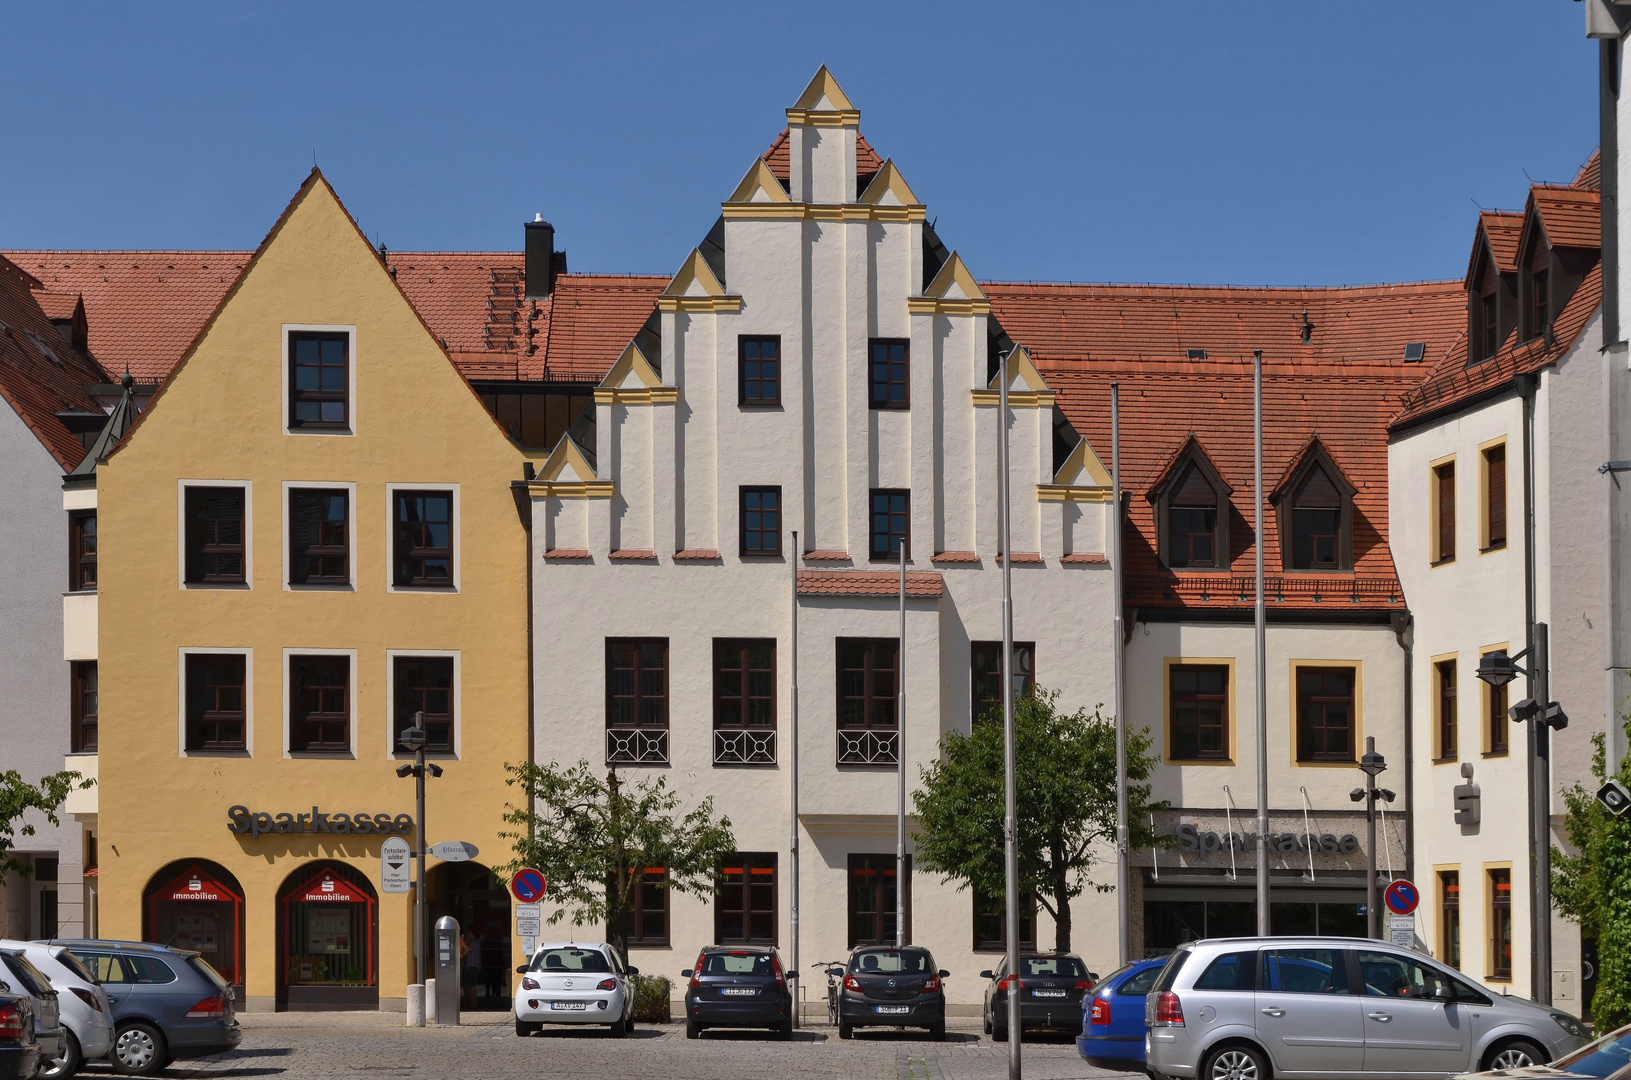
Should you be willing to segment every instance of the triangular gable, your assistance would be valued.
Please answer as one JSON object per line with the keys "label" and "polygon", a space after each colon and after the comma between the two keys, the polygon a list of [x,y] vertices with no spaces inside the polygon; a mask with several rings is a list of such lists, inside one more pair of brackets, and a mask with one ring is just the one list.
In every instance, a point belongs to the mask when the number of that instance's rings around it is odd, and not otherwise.
{"label": "triangular gable", "polygon": [[955,250],[932,281],[924,295],[932,299],[950,299],[987,300],[986,296]]}
{"label": "triangular gable", "polygon": [[759,203],[790,203],[791,199],[764,159],[758,157],[726,202],[730,204]]}
{"label": "triangular gable", "polygon": [[1053,482],[1058,485],[1106,487],[1112,485],[1112,477],[1091,445],[1084,439],[1080,439],[1055,475]]}
{"label": "triangular gable", "polygon": [[885,161],[859,198],[860,204],[879,205],[918,206],[924,205],[910,189],[894,162],[890,159]]}
{"label": "triangular gable", "polygon": [[1166,460],[1145,492],[1146,498],[1153,502],[1159,499],[1183,474],[1187,465],[1192,462],[1198,467],[1211,485],[1223,496],[1232,495],[1234,489],[1225,478],[1197,436],[1191,432],[1184,441]]}
{"label": "triangular gable", "polygon": [[597,479],[597,475],[586,454],[569,434],[564,434],[537,474],[537,480],[547,483],[586,483]]}
{"label": "triangular gable", "polygon": [[1317,436],[1310,437],[1292,458],[1290,463],[1269,495],[1270,504],[1277,503],[1299,485],[1315,464],[1320,465],[1346,498],[1351,499],[1357,490]]}
{"label": "triangular gable", "polygon": [[721,297],[725,295],[725,290],[698,249],[693,251],[660,296],[667,297],[698,296]]}
{"label": "triangular gable", "polygon": [[854,111],[855,107],[846,96],[825,64],[823,63],[792,108],[800,110],[815,111]]}
{"label": "triangular gable", "polygon": [[635,342],[631,341],[599,385],[604,388],[617,389],[653,388],[661,385],[661,378]]}
{"label": "triangular gable", "polygon": [[[1010,393],[1047,391],[1051,389],[1036,367],[1028,351],[1022,346],[1016,346],[1009,355],[1008,368],[1010,375],[1009,387]],[[1000,365],[987,386],[989,390],[1000,391],[1002,369]]]}

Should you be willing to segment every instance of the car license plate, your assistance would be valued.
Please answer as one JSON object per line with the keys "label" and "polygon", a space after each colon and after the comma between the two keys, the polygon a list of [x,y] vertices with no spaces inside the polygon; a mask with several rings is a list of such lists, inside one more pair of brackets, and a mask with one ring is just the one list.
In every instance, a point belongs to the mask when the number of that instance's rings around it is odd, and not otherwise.
{"label": "car license plate", "polygon": [[587,1003],[579,1001],[557,1001],[549,1003],[552,1011],[584,1011]]}
{"label": "car license plate", "polygon": [[886,1014],[890,1015],[905,1014],[911,1012],[911,1006],[907,1005],[879,1005],[875,1007],[877,1014]]}
{"label": "car license plate", "polygon": [[1064,998],[1067,991],[1054,989],[1038,989],[1033,991],[1033,996],[1037,998]]}
{"label": "car license plate", "polygon": [[744,997],[749,996],[756,996],[757,990],[753,988],[726,988],[721,990],[722,996]]}

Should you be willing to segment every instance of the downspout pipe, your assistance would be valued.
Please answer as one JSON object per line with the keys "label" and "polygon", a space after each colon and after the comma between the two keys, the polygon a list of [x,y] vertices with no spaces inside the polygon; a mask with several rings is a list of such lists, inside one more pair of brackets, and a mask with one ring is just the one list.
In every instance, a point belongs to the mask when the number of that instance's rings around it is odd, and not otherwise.
{"label": "downspout pipe", "polygon": [[1413,679],[1414,670],[1413,647],[1413,615],[1406,609],[1392,614],[1392,626],[1399,646],[1403,652],[1404,671],[1403,690],[1403,718],[1404,726],[1406,833],[1405,878],[1415,881],[1414,868],[1416,821],[1414,794],[1414,702]]}
{"label": "downspout pipe", "polygon": [[[1522,401],[1524,522],[1525,647],[1535,642],[1537,614],[1537,581],[1534,455],[1534,434],[1536,403],[1539,379],[1538,373],[1524,373],[1516,376],[1514,382]],[[1539,971],[1541,918],[1550,918],[1550,911],[1542,912],[1535,901],[1541,894],[1534,870],[1538,862],[1537,836],[1531,827],[1529,841],[1530,949],[1531,989],[1538,1001],[1541,976]],[[1547,793],[1536,789],[1533,768],[1527,770],[1529,822],[1535,821],[1537,801],[1546,797]],[[1527,761],[1534,762],[1537,752],[1537,726],[1543,721],[1526,723]],[[1526,678],[1528,696],[1533,697],[1540,691],[1532,674]]]}

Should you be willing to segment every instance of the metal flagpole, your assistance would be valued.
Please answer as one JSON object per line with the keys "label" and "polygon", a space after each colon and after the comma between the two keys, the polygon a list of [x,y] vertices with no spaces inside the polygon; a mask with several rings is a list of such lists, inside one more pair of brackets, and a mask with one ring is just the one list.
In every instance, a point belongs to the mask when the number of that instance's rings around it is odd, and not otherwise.
{"label": "metal flagpole", "polygon": [[1009,442],[1009,352],[1001,358],[999,398],[999,514],[1002,569],[1002,608],[1003,638],[1000,664],[1004,722],[1006,951],[1006,969],[1013,982],[1008,993],[1008,1073],[1010,1080],[1021,1080],[1021,1044],[1020,997],[1018,983],[1019,896],[1018,883],[1016,755],[1012,670],[1013,630],[1011,580]]}
{"label": "metal flagpole", "polygon": [[1127,789],[1127,736],[1124,690],[1125,644],[1122,565],[1122,512],[1119,443],[1119,385],[1111,383],[1111,406],[1112,493],[1114,509],[1110,518],[1114,592],[1116,768],[1117,801],[1116,814],[1118,947],[1119,963],[1126,966],[1132,959],[1131,925],[1129,813]]}
{"label": "metal flagpole", "polygon": [[[791,684],[790,727],[790,861],[791,865],[790,896],[791,972],[800,973],[800,878],[799,812],[798,643],[798,600],[797,583],[798,561],[802,553],[798,530],[791,531],[791,576],[790,666]],[[800,1027],[801,1013],[797,984],[793,984],[791,992],[794,996],[793,1024]]]}
{"label": "metal flagpole", "polygon": [[1254,489],[1255,517],[1254,545],[1255,559],[1255,623],[1257,811],[1256,872],[1257,930],[1258,936],[1270,936],[1270,909],[1268,831],[1268,734],[1266,680],[1266,614],[1264,594],[1263,517],[1263,437],[1262,350],[1254,350]]}
{"label": "metal flagpole", "polygon": [[902,536],[899,545],[900,572],[899,607],[899,643],[896,670],[898,699],[897,704],[897,837],[895,899],[896,929],[896,945],[902,947],[906,945],[905,898],[907,866],[905,848],[906,759],[906,697],[905,674],[906,638],[906,570],[908,526],[907,534]]}

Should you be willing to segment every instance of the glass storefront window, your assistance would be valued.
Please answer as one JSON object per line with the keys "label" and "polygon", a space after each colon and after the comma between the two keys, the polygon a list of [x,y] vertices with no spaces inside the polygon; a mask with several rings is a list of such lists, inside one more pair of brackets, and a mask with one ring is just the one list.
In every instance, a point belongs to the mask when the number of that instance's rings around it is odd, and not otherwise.
{"label": "glass storefront window", "polygon": [[[1229,900],[1151,899],[1144,902],[1144,941],[1146,956],[1169,951],[1185,943],[1206,938],[1256,936],[1256,906],[1254,900]],[[1324,936],[1366,936],[1366,919],[1356,902],[1321,901],[1274,902],[1271,906],[1271,930],[1274,935]]]}
{"label": "glass storefront window", "polygon": [[284,984],[289,988],[375,988],[377,981],[375,938],[377,902],[370,889],[335,864],[303,879],[295,877],[296,887],[287,890],[280,899],[283,935],[281,965]]}
{"label": "glass storefront window", "polygon": [[166,946],[196,951],[232,985],[243,986],[243,899],[241,887],[233,876],[213,863],[180,863],[180,873],[172,873],[170,867],[158,874],[146,894],[146,939]]}

